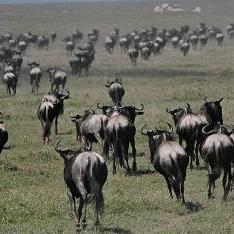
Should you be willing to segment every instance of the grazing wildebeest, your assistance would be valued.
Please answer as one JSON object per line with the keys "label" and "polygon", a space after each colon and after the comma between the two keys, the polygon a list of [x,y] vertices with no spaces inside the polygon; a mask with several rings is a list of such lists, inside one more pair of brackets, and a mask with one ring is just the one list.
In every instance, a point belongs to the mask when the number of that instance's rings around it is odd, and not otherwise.
{"label": "grazing wildebeest", "polygon": [[[51,84],[51,90],[58,90],[60,88],[59,86],[61,85],[61,88],[64,89],[67,81],[67,76],[66,72],[65,72],[58,68],[50,68],[46,71],[49,73],[49,77]],[[55,85],[55,89],[54,87]]]}
{"label": "grazing wildebeest", "polygon": [[128,172],[130,169],[128,162],[128,154],[129,142],[132,146],[133,164],[132,168],[135,172],[137,169],[136,156],[135,139],[136,129],[134,124],[136,115],[140,115],[144,114],[144,107],[141,103],[142,107],[140,109],[133,106],[128,106],[116,107],[116,111],[114,111],[110,117],[105,129],[105,135],[103,151],[103,155],[108,158],[109,156],[109,147],[113,147],[113,174],[117,173],[116,172],[116,159],[119,159],[120,166],[125,168]]}
{"label": "grazing wildebeest", "polygon": [[86,150],[88,148],[92,149],[92,143],[97,143],[98,141],[98,137],[100,137],[103,141],[104,139],[104,132],[108,119],[106,115],[95,113],[95,111],[91,110],[86,110],[83,115],[83,116],[80,115],[70,116],[71,120],[76,123],[76,132],[77,140],[83,141],[82,140],[82,138],[85,142],[85,146]]}
{"label": "grazing wildebeest", "polygon": [[141,133],[148,136],[149,144],[150,151],[151,155],[150,159],[156,171],[163,175],[167,183],[168,188],[171,198],[173,198],[172,191],[172,187],[173,189],[178,201],[182,198],[182,203],[185,203],[184,196],[184,184],[186,176],[186,170],[189,163],[189,158],[185,151],[178,143],[174,141],[171,133],[174,131],[169,123],[170,131],[160,129],[150,130],[144,132],[143,128],[147,125],[142,126]]}
{"label": "grazing wildebeest", "polygon": [[1,120],[3,116],[3,115],[0,111],[0,155],[2,151],[5,144],[7,143],[8,139],[8,133],[6,129],[5,130],[5,125],[3,121]]}
{"label": "grazing wildebeest", "polygon": [[[208,190],[208,198],[212,198],[214,194],[215,180],[219,178],[222,170],[224,174],[222,184],[223,182],[223,186],[224,194],[223,199],[226,200],[231,187],[232,178],[231,165],[234,161],[234,145],[233,141],[229,136],[230,134],[224,126],[218,126],[218,129],[213,128],[213,126],[207,125],[202,130],[203,134],[207,136],[203,144],[202,149],[202,157],[208,165],[208,176],[209,180],[208,181],[209,185]],[[228,176],[228,182],[226,186],[227,178]]]}
{"label": "grazing wildebeest", "polygon": [[42,74],[42,72],[40,68],[39,67],[40,64],[36,62],[30,62],[32,63],[28,63],[28,67],[29,66],[31,70],[30,71],[30,83],[32,86],[32,93],[36,92],[35,91],[35,87],[38,94],[38,90],[40,81]]}
{"label": "grazing wildebeest", "polygon": [[122,99],[125,93],[124,87],[123,87],[121,78],[116,78],[115,81],[109,82],[111,81],[107,81],[106,87],[109,88],[108,91],[109,94],[115,106],[116,105],[120,105],[122,101]]}
{"label": "grazing wildebeest", "polygon": [[[80,232],[83,227],[84,230],[87,226],[86,219],[86,205],[90,202],[94,202],[95,206],[96,218],[95,226],[99,226],[99,215],[103,213],[104,209],[104,201],[103,197],[102,188],[106,181],[108,172],[106,163],[101,155],[92,151],[83,151],[80,149],[73,150],[69,149],[63,150],[58,148],[59,140],[55,145],[55,149],[60,155],[64,160],[64,179],[68,189],[67,193],[69,198],[70,203],[72,212],[76,221],[76,230]],[[76,204],[76,199],[80,199],[79,202],[79,207],[77,211]],[[80,221],[82,217],[82,212],[84,206],[84,216],[82,220],[82,227],[81,226]]]}
{"label": "grazing wildebeest", "polygon": [[16,94],[16,90],[18,78],[18,74],[16,73],[11,72],[7,72],[6,74],[5,72],[3,79],[3,83],[6,85],[7,91],[10,97],[11,93],[11,89],[12,91],[14,96]]}
{"label": "grazing wildebeest", "polygon": [[58,134],[57,126],[58,124],[58,119],[59,115],[62,115],[64,111],[64,100],[69,98],[70,94],[68,90],[59,90],[52,92],[50,91],[49,95],[45,95],[42,100],[39,106],[37,111],[38,117],[41,122],[43,131],[43,142],[47,144],[49,143],[50,130],[53,122],[55,119],[55,134]]}

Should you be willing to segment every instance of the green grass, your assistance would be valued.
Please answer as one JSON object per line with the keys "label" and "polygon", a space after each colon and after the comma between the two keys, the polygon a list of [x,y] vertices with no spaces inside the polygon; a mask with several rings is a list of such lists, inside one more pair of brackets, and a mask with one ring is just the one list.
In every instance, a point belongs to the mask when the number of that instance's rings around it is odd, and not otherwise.
{"label": "green grass", "polygon": [[[9,132],[8,149],[4,150],[0,157],[0,233],[74,233],[74,220],[71,214],[63,178],[63,161],[54,151],[52,142],[49,146],[42,145],[42,131],[36,113],[40,98],[49,90],[48,74],[43,74],[39,95],[31,95],[28,74],[27,61],[38,58],[44,72],[50,65],[62,67],[69,72],[68,62],[61,39],[77,28],[86,33],[93,28],[100,28],[101,38],[97,46],[96,60],[92,66],[90,76],[86,78],[69,77],[67,85],[71,92],[71,98],[65,101],[65,113],[59,120],[59,135],[55,136],[52,129],[52,140],[63,139],[64,146],[76,148],[75,127],[70,123],[69,113],[81,113],[88,108],[96,108],[96,103],[110,104],[111,102],[104,84],[109,79],[113,79],[116,73],[121,75],[126,92],[123,103],[137,105],[143,103],[145,107],[145,114],[136,118],[137,133],[136,137],[138,175],[126,176],[124,171],[118,169],[116,177],[111,174],[111,162],[108,163],[109,173],[107,182],[104,188],[105,202],[105,213],[101,221],[103,233],[232,233],[234,229],[234,193],[230,193],[227,202],[223,203],[221,179],[217,180],[216,199],[209,201],[207,197],[207,172],[203,170],[188,170],[185,186],[186,207],[170,199],[164,179],[157,173],[142,173],[153,171],[153,167],[150,165],[147,139],[139,134],[139,128],[146,123],[151,127],[158,126],[163,121],[172,121],[164,109],[188,103],[197,111],[205,95],[212,98],[224,96],[223,113],[225,123],[233,123],[234,98],[234,42],[225,40],[223,48],[218,48],[212,41],[205,50],[191,51],[187,57],[183,57],[181,53],[168,46],[162,56],[151,57],[148,62],[139,62],[137,68],[131,65],[127,56],[120,53],[118,47],[112,55],[107,55],[103,48],[103,38],[116,26],[120,27],[122,34],[128,31],[154,25],[160,28],[178,26],[185,23],[195,26],[201,21],[223,27],[232,21],[234,5],[231,1],[226,1],[225,4],[210,0],[206,3],[200,2],[204,13],[200,15],[185,13],[181,15],[175,14],[154,14],[152,10],[156,3],[102,4],[76,4],[4,6],[0,7],[1,32],[12,31],[18,32],[31,31],[41,33],[47,33],[54,30],[58,32],[59,40],[47,51],[30,48],[25,58],[16,97],[7,97],[4,86],[0,85],[0,110],[4,113],[6,125]],[[88,211],[88,231],[93,233],[94,214],[91,206]],[[95,145],[95,150],[101,153],[101,145]],[[187,7],[191,7],[191,3],[185,3]]]}

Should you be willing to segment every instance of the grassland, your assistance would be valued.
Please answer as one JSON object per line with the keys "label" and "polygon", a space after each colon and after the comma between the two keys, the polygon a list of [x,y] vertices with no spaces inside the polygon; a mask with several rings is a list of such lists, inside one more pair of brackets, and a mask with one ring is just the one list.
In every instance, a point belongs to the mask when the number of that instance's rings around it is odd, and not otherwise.
{"label": "grassland", "polygon": [[[7,97],[4,86],[0,85],[0,109],[5,115],[5,120],[10,137],[7,149],[3,151],[0,157],[0,233],[74,233],[74,220],[70,213],[70,209],[63,180],[63,160],[53,151],[53,145],[46,146],[42,144],[41,127],[36,115],[39,100],[48,90],[49,84],[47,75],[44,73],[38,96],[30,94],[27,61],[38,58],[44,72],[50,65],[62,67],[69,72],[68,62],[61,39],[77,28],[86,33],[93,28],[100,28],[101,38],[97,46],[97,55],[88,78],[69,77],[68,86],[71,92],[71,98],[65,102],[65,113],[59,120],[59,136],[52,135],[53,141],[62,137],[64,146],[76,147],[75,130],[69,120],[68,113],[82,113],[84,109],[95,108],[97,102],[111,104],[104,84],[108,78],[112,79],[116,73],[120,74],[123,80],[126,92],[123,104],[145,105],[145,114],[136,119],[137,134],[136,139],[138,171],[137,175],[127,176],[119,169],[116,176],[112,176],[110,163],[108,181],[104,188],[106,211],[101,221],[103,233],[234,233],[234,192],[230,193],[227,202],[222,202],[221,178],[217,181],[216,198],[211,201],[207,199],[207,173],[203,170],[189,170],[185,186],[185,207],[170,199],[163,177],[154,172],[149,160],[149,152],[146,139],[139,134],[140,125],[147,123],[151,126],[158,126],[161,120],[172,121],[165,111],[165,107],[171,107],[189,102],[194,109],[198,109],[204,96],[214,98],[224,96],[223,109],[225,123],[233,123],[234,105],[234,78],[234,42],[225,40],[223,48],[218,48],[212,41],[205,50],[191,51],[186,58],[168,46],[162,56],[151,57],[148,62],[139,62],[137,68],[131,65],[126,55],[121,54],[118,48],[111,57],[103,51],[103,37],[111,31],[115,26],[119,27],[122,33],[147,26],[168,27],[177,26],[187,23],[193,27],[202,21],[222,27],[233,21],[234,4],[230,1],[209,1],[196,1],[196,5],[200,5],[204,13],[199,15],[187,13],[179,14],[153,14],[155,3],[71,4],[19,5],[0,6],[0,33],[9,31],[18,32],[30,31],[46,34],[55,29],[60,39],[46,51],[30,48],[25,58],[16,97]],[[93,232],[93,211],[89,208],[88,232]],[[184,1],[185,7],[195,6],[190,2]],[[98,144],[94,149],[100,153],[102,148]]]}

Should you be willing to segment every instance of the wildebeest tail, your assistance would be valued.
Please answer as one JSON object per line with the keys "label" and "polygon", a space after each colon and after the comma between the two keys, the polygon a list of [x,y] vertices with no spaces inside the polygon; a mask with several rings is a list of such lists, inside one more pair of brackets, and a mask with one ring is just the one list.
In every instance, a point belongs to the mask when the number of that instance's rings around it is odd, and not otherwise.
{"label": "wildebeest tail", "polygon": [[168,176],[170,183],[171,181],[172,186],[177,186],[181,183],[182,177],[180,169],[177,162],[172,158],[170,158],[171,160],[172,168],[173,172],[170,172],[169,178]]}
{"label": "wildebeest tail", "polygon": [[100,214],[103,214],[104,210],[104,200],[101,186],[100,185],[96,180],[95,175],[97,174],[98,166],[98,162],[95,160],[89,159],[89,165],[88,163],[89,169],[89,171],[88,178],[91,190],[91,201],[93,201],[94,202],[96,211]]}

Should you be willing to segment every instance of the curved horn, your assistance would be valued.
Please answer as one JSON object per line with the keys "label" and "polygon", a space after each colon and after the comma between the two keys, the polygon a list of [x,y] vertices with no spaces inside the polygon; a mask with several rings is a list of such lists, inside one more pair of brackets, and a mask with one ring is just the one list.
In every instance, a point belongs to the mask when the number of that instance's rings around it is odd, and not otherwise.
{"label": "curved horn", "polygon": [[216,131],[214,130],[212,130],[208,132],[206,132],[206,128],[211,125],[207,125],[202,128],[202,132],[204,135],[208,135],[216,133]]}
{"label": "curved horn", "polygon": [[219,102],[220,103],[223,99],[223,97],[220,98],[220,99],[215,102]]}
{"label": "curved horn", "polygon": [[62,153],[62,150],[58,148],[59,144],[61,141],[62,140],[58,140],[55,144],[54,147],[55,151],[59,153]]}
{"label": "curved horn", "polygon": [[187,107],[190,108],[191,108],[189,103],[186,103]]}
{"label": "curved horn", "polygon": [[141,110],[140,108],[136,108],[135,106],[135,109],[140,111],[144,110],[144,106],[145,105],[141,104]]}
{"label": "curved horn", "polygon": [[205,96],[204,99],[203,99],[206,104],[207,101],[207,96]]}
{"label": "curved horn", "polygon": [[97,108],[99,109],[103,109],[103,105],[101,108],[100,103],[97,103]]}
{"label": "curved horn", "polygon": [[173,128],[171,124],[167,122],[167,126],[168,125],[170,129],[169,133],[173,133]]}
{"label": "curved horn", "polygon": [[144,132],[143,130],[146,125],[147,127],[147,124],[144,124],[141,128],[141,134],[144,135],[148,135],[148,131]]}
{"label": "curved horn", "polygon": [[171,109],[170,111],[167,107],[166,110],[166,112],[170,114],[171,114]]}
{"label": "curved horn", "polygon": [[0,112],[0,118],[4,117],[3,116],[2,112]]}

